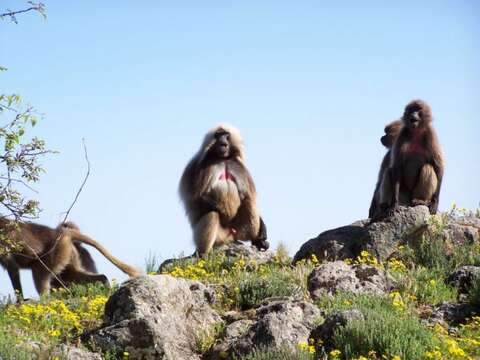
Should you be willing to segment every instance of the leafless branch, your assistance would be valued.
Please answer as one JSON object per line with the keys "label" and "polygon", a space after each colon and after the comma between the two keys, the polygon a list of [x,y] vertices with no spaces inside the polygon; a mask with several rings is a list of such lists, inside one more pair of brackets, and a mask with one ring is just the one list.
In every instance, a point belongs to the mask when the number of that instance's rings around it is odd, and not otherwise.
{"label": "leafless branch", "polygon": [[7,9],[7,12],[3,13],[0,13],[0,17],[1,19],[6,18],[10,18],[14,23],[18,23],[16,17],[17,15],[25,13],[32,11],[35,11],[39,13],[45,18],[46,16],[46,11],[45,4],[41,3],[42,2],[36,3],[32,1],[28,1],[28,4],[30,4],[30,7],[20,10],[13,10]]}
{"label": "leafless branch", "polygon": [[72,209],[76,203],[89,177],[91,168],[87,149],[84,138],[82,138],[82,142],[84,150],[85,159],[87,163],[87,172],[83,181],[77,193],[73,202],[69,208],[65,213],[65,216],[63,222],[67,222],[66,221]]}

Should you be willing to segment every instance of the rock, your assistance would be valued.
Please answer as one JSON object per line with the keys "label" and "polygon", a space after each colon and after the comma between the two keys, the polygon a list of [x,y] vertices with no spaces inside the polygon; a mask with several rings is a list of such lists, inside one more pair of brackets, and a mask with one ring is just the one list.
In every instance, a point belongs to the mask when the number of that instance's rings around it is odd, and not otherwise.
{"label": "rock", "polygon": [[305,243],[295,255],[293,261],[294,264],[301,260],[310,259],[312,255],[316,255],[317,259],[321,261],[326,260],[330,261],[341,260],[355,257],[360,253],[361,245],[368,234],[365,226],[361,225],[350,225],[327,231],[322,233],[316,238],[312,239]]}
{"label": "rock", "polygon": [[472,222],[466,222],[453,218],[447,218],[447,223],[445,227],[444,233],[444,237],[449,239],[456,245],[461,245],[474,243],[479,241],[480,237],[480,225],[474,226]]}
{"label": "rock", "polygon": [[333,295],[339,292],[349,292],[355,294],[369,294],[382,295],[389,291],[391,287],[391,280],[386,272],[382,269],[363,264],[357,265],[348,265],[341,261],[336,261],[323,264],[312,271],[308,278],[308,288],[312,298],[316,299],[324,295]]}
{"label": "rock", "polygon": [[322,315],[321,311],[314,305],[308,302],[295,300],[291,298],[272,298],[267,300],[257,309],[256,318],[252,320],[241,320],[233,323],[228,326],[226,332],[226,336],[223,342],[214,348],[210,358],[213,359],[219,359],[226,355],[230,358],[235,355],[239,356],[247,354],[257,347],[267,347],[267,346],[279,348],[284,346],[296,351],[299,342],[308,342],[311,331]]}
{"label": "rock", "polygon": [[447,278],[446,282],[457,288],[460,294],[468,294],[473,281],[475,277],[480,276],[480,266],[462,266],[457,269]]}
{"label": "rock", "polygon": [[[275,253],[269,250],[265,251],[260,251],[255,247],[238,241],[231,244],[219,246],[213,250],[217,253],[222,253],[228,258],[233,258],[242,257],[249,260],[254,261],[259,265],[267,263],[273,260]],[[190,256],[174,259],[169,259],[163,262],[160,266],[158,272],[162,273],[164,269],[172,266],[178,261],[194,258],[196,258],[196,254]]]}
{"label": "rock", "polygon": [[417,206],[415,207],[399,207],[392,216],[380,221],[370,224],[364,221],[359,221],[349,226],[342,227],[322,233],[316,238],[310,240],[303,245],[294,257],[294,263],[304,259],[310,259],[314,253],[319,261],[327,260],[331,261],[338,260],[343,260],[349,258],[356,258],[362,250],[366,250],[377,257],[380,260],[385,260],[393,253],[397,245],[404,240],[416,234],[421,234],[421,232],[427,228],[427,222],[430,216],[427,206]]}
{"label": "rock", "polygon": [[68,360],[101,360],[103,359],[101,355],[97,353],[93,353],[77,347],[63,345],[61,349],[61,354],[58,355],[59,357],[60,358]]}
{"label": "rock", "polygon": [[105,350],[114,348],[129,352],[129,359],[148,359],[191,360],[200,359],[200,355],[196,353],[197,335],[212,328],[223,320],[218,315],[209,305],[207,288],[201,283],[172,277],[164,275],[142,277],[130,280],[118,289],[109,299],[105,308],[105,322],[104,327],[89,334],[89,339],[101,348]]}
{"label": "rock", "polygon": [[469,318],[475,314],[475,310],[474,307],[467,303],[453,303],[445,301],[432,308],[431,312],[426,316],[422,319],[422,323],[428,326],[434,326],[435,324],[439,324],[445,327],[448,327],[448,325],[457,325],[465,322],[465,320]]}
{"label": "rock", "polygon": [[234,322],[228,325],[223,336],[222,342],[216,345],[212,351],[206,357],[207,359],[214,360],[225,359],[229,358],[229,354],[233,351],[239,338],[245,337],[254,322],[254,321],[246,319],[242,319]]}
{"label": "rock", "polygon": [[340,327],[344,327],[349,323],[353,321],[363,321],[364,317],[360,310],[355,309],[344,311],[336,312],[326,318],[324,323],[313,330],[311,336],[317,344],[319,339],[323,345],[326,350],[330,349],[334,346],[333,341],[333,336],[335,331]]}

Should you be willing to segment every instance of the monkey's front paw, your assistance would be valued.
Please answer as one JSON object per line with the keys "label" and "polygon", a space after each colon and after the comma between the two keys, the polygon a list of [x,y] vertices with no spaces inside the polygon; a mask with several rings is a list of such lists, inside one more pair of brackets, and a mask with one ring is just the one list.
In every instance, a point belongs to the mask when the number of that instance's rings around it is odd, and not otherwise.
{"label": "monkey's front paw", "polygon": [[386,210],[384,214],[384,218],[386,218],[394,216],[395,212],[398,210],[398,206],[394,206],[392,207],[391,207],[387,209]]}
{"label": "monkey's front paw", "polygon": [[252,242],[252,244],[260,251],[265,251],[269,249],[270,245],[268,241],[263,239],[258,239]]}

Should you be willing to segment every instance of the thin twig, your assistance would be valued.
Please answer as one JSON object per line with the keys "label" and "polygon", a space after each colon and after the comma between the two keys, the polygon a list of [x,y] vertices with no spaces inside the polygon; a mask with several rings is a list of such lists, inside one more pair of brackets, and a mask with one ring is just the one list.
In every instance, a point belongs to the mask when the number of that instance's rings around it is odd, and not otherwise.
{"label": "thin twig", "polygon": [[73,202],[67,211],[66,211],[63,223],[65,223],[72,209],[76,203],[89,177],[91,168],[87,149],[84,138],[82,138],[82,142],[84,150],[85,159],[87,163],[87,172],[83,181],[77,193]]}
{"label": "thin twig", "polygon": [[38,191],[26,183],[25,181],[18,179],[9,178],[0,176],[0,179],[3,180],[7,180],[11,182],[14,182],[19,183],[23,185],[27,188],[33,192],[38,194]]}

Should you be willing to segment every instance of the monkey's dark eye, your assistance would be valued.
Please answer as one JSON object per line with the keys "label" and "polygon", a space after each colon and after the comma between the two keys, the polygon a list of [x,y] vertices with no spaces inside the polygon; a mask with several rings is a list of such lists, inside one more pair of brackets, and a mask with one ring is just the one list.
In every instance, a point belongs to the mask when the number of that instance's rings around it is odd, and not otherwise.
{"label": "monkey's dark eye", "polygon": [[222,138],[226,140],[230,140],[230,134],[226,132],[217,132],[215,136],[216,136],[217,139],[222,139]]}

